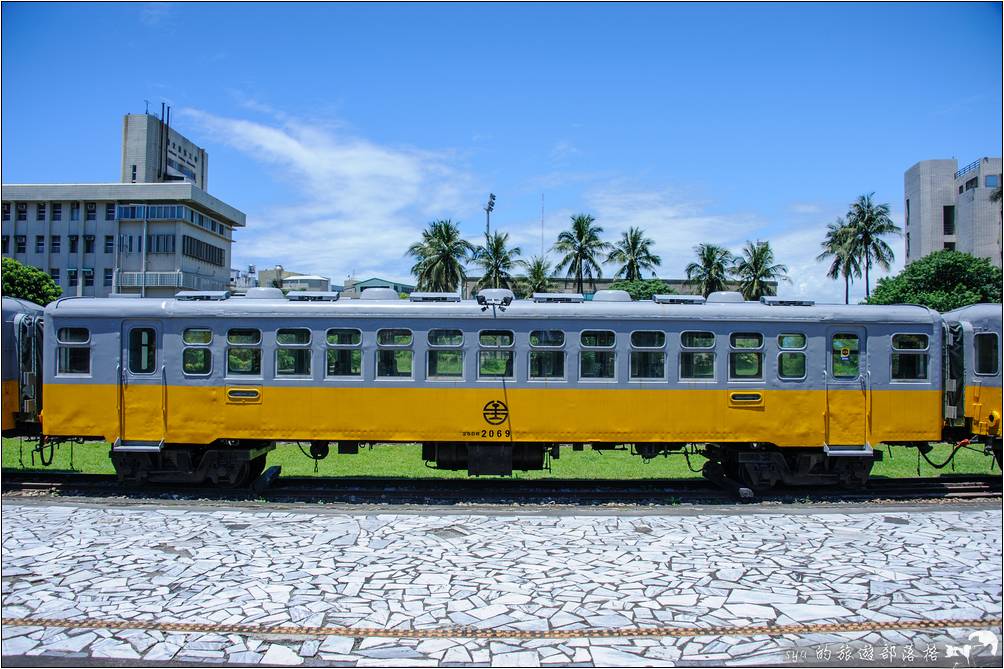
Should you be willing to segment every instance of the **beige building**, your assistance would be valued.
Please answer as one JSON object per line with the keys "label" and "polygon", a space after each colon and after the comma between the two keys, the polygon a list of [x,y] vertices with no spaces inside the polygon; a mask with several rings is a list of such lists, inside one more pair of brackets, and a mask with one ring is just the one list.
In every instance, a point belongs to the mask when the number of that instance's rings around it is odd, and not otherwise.
{"label": "beige building", "polygon": [[170,109],[162,107],[162,117],[157,117],[147,113],[125,115],[123,122],[121,181],[125,183],[150,183],[184,181],[191,182],[204,191],[208,189],[208,153],[170,127]]}

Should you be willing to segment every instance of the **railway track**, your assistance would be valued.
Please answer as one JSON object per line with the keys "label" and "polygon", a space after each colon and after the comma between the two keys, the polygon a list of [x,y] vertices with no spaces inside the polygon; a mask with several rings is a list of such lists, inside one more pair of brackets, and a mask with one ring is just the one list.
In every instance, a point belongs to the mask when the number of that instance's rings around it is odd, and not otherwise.
{"label": "railway track", "polygon": [[[282,502],[320,502],[454,504],[458,503],[595,505],[602,504],[672,504],[686,502],[735,502],[735,494],[703,479],[651,480],[431,479],[295,477],[281,477],[274,471],[268,471],[252,490],[173,484],[146,484],[138,486],[119,483],[114,475],[4,470],[2,474],[2,491],[6,494],[73,496],[112,496],[184,499],[259,500]],[[1001,499],[1001,477],[968,475],[906,479],[873,479],[861,490],[827,490],[816,488],[781,488],[757,495],[755,499],[766,501],[844,501]]]}

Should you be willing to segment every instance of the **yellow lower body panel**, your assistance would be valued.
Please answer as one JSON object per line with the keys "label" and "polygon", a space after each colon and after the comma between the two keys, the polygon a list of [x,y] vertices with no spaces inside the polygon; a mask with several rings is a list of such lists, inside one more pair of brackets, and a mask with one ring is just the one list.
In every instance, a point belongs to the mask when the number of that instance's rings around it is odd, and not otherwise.
{"label": "yellow lower body panel", "polygon": [[2,429],[4,431],[15,428],[15,415],[19,407],[19,385],[17,380],[5,380],[2,383]]}
{"label": "yellow lower body panel", "polygon": [[435,388],[383,387],[376,388],[288,387],[245,385],[221,387],[163,387],[155,385],[129,385],[120,399],[117,386],[52,384],[45,386],[45,433],[52,435],[82,435],[175,443],[209,443],[219,438],[354,441],[509,441],[576,442],[769,442],[784,446],[878,443],[882,441],[937,440],[941,435],[941,395],[937,390],[875,391],[869,396],[862,390],[801,391],[749,389],[620,389],[518,388]]}
{"label": "yellow lower body panel", "polygon": [[967,386],[965,390],[965,416],[972,419],[973,432],[980,435],[1000,437],[1002,433],[1001,423],[1002,419],[1004,393],[1000,387],[974,386]]}

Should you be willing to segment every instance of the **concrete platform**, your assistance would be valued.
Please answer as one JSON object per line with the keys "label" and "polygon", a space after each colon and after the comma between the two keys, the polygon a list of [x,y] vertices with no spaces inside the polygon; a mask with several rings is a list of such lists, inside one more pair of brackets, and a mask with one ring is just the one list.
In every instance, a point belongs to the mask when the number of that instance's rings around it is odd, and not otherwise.
{"label": "concrete platform", "polygon": [[[649,666],[688,665],[943,666],[1000,665],[1001,630],[985,623],[1002,617],[1001,510],[987,507],[945,505],[765,512],[572,515],[359,513],[324,511],[78,505],[7,500],[3,505],[2,653],[5,665],[172,663],[176,664],[411,666],[462,665],[507,666]],[[91,628],[50,621],[109,621],[111,626]],[[779,633],[778,626],[800,626],[796,632]],[[976,621],[961,627],[942,626],[961,620]],[[230,625],[251,626],[236,634]]]}

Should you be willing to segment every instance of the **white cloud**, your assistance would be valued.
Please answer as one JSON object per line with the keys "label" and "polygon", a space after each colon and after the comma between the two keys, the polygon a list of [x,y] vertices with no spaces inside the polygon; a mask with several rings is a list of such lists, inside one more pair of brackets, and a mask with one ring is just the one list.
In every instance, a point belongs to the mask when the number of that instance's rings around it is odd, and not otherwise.
{"label": "white cloud", "polygon": [[812,203],[792,203],[789,208],[792,213],[799,214],[816,214],[823,210],[819,205]]}
{"label": "white cloud", "polygon": [[289,181],[300,196],[297,202],[277,204],[265,212],[249,212],[248,228],[240,232],[234,251],[234,266],[255,263],[264,268],[279,263],[291,270],[325,274],[338,282],[352,269],[359,277],[374,274],[407,280],[410,264],[403,254],[427,221],[457,208],[468,177],[452,168],[441,154],[409,148],[388,147],[342,133],[329,124],[310,124],[288,119],[271,124],[218,116],[194,108],[181,110],[217,141],[230,145],[265,167],[263,178]]}
{"label": "white cloud", "polygon": [[140,21],[145,25],[155,27],[160,25],[171,16],[173,10],[169,2],[149,2],[142,5],[140,13]]}
{"label": "white cloud", "polygon": [[581,152],[571,141],[562,140],[555,143],[551,149],[549,154],[552,161],[562,161],[580,154]]}

